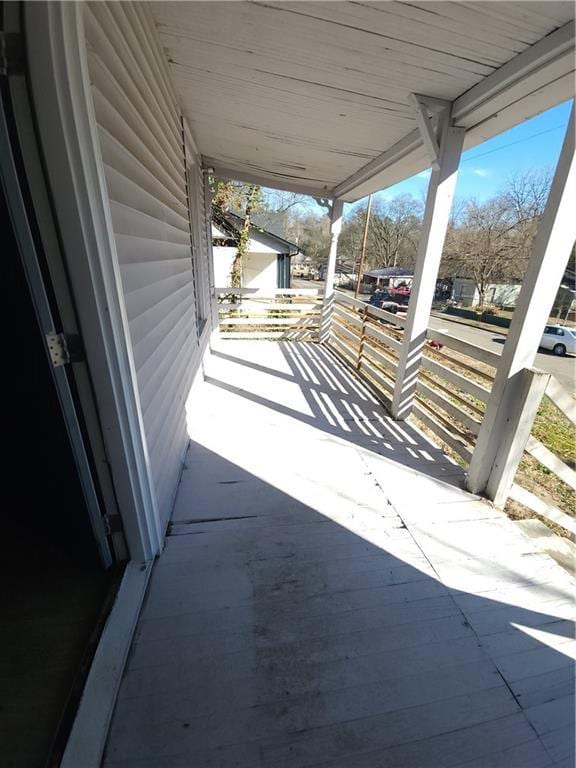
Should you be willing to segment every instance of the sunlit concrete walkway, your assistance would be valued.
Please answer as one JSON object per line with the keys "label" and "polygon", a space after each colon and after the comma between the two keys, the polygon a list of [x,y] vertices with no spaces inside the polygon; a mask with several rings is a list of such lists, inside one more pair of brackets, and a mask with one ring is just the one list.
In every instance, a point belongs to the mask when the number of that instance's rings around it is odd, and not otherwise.
{"label": "sunlit concrete walkway", "polygon": [[165,768],[300,768],[307,765],[337,768],[497,768],[573,767],[573,583],[549,557],[539,553],[503,515],[461,490],[463,473],[412,427],[392,422],[368,392],[327,351],[316,345],[222,341],[208,362],[206,382],[199,387],[190,420],[191,443],[164,553],[155,567],[112,724],[105,765]]}

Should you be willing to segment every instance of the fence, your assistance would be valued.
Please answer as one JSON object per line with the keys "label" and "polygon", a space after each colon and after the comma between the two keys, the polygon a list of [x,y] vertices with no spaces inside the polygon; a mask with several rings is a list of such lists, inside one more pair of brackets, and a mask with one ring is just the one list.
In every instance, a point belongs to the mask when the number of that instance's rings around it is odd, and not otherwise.
{"label": "fence", "polygon": [[[477,359],[493,367],[497,365],[499,355],[461,340],[436,331],[428,330],[428,340],[442,343],[441,349],[426,345],[417,384],[417,393],[412,412],[423,424],[460,457],[463,463],[469,463],[493,380],[493,374],[478,370]],[[404,318],[361,302],[341,293],[336,293],[329,342],[334,348],[384,400],[390,402],[394,388],[399,351],[402,342]]]}
{"label": "fence", "polygon": [[[428,329],[412,412],[414,417],[453,452],[464,467],[470,463],[500,358],[499,354],[433,329]],[[358,374],[386,404],[390,403],[394,389],[398,358],[405,322],[404,318],[371,306],[336,291],[328,343],[342,359],[356,370]],[[541,516],[576,533],[576,526],[574,518],[515,482],[509,496]],[[576,490],[576,472],[531,435],[525,451],[571,488]],[[574,401],[552,377],[545,393],[574,425],[576,407]]]}
{"label": "fence", "polygon": [[[538,496],[515,481],[510,492],[510,498],[514,500],[545,518],[561,526],[576,535],[576,521],[574,517],[565,513],[545,498]],[[576,490],[576,472],[541,442],[531,435],[526,446],[526,453],[532,457],[569,487],[572,491]],[[572,426],[576,426],[576,402],[555,379],[551,377],[546,390],[546,395],[568,420]]]}
{"label": "fence", "polygon": [[[412,411],[413,417],[451,451],[462,466],[466,467],[471,461],[500,358],[499,354],[437,330],[428,328]],[[351,366],[385,404],[390,405],[393,395],[405,323],[405,317],[372,306],[337,290],[333,300],[328,344],[345,363]],[[316,288],[289,289],[221,288],[216,290],[220,336],[225,339],[268,339],[318,342],[322,310],[322,292]],[[510,491],[509,497],[540,515],[576,534],[576,521],[573,517],[521,485],[517,478]],[[533,435],[528,440],[525,451],[570,488],[576,491],[576,472]],[[576,403],[552,377],[545,393],[572,423],[576,423]]]}
{"label": "fence", "polygon": [[264,339],[310,341],[318,341],[322,303],[322,292],[316,288],[289,289],[227,288],[216,288],[216,294],[220,337],[226,339]]}

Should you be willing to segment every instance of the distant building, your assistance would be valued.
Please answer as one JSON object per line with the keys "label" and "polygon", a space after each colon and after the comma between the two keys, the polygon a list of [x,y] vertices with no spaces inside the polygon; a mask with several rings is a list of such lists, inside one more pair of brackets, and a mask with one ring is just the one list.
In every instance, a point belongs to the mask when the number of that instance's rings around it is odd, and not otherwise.
{"label": "distant building", "polygon": [[410,294],[413,278],[413,269],[398,267],[383,268],[370,270],[363,273],[362,284],[369,293],[378,288],[385,288],[392,294],[396,293],[406,295]]}
{"label": "distant building", "polygon": [[[509,283],[492,283],[487,285],[485,290],[484,303],[501,307],[514,307],[522,285],[517,282],[511,282]],[[480,302],[480,296],[474,280],[467,278],[454,278],[453,282],[451,299],[464,307],[472,307],[477,306]]]}
{"label": "distant building", "polygon": [[[256,226],[251,226],[248,250],[242,264],[242,287],[253,288],[290,288],[290,259],[299,252],[296,245]],[[232,265],[237,252],[238,238],[244,223],[244,219],[230,212],[222,212],[214,209],[212,216],[212,236],[215,286],[219,288],[230,286]]]}

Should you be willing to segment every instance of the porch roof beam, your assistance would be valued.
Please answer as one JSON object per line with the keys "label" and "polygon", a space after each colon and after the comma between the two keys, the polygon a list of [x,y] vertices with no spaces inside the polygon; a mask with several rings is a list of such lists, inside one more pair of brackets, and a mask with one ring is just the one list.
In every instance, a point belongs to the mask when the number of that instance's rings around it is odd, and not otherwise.
{"label": "porch roof beam", "polygon": [[[439,169],[439,145],[434,131],[434,127],[430,118],[429,108],[426,102],[420,95],[412,93],[409,98],[415,114],[418,127],[432,167],[435,171]],[[448,101],[445,106],[450,106]]]}
{"label": "porch roof beam", "polygon": [[[497,112],[525,98],[543,99],[541,108],[534,107],[530,112],[535,114],[571,96],[572,81],[567,82],[566,96],[560,84],[562,79],[573,71],[574,23],[569,22],[545,37],[511,60],[453,101],[452,116],[453,123],[468,129],[464,148],[470,148],[517,123],[509,121],[505,122],[500,130],[494,130],[502,118]],[[334,196],[352,201],[390,185],[385,182],[379,184],[376,178],[392,167],[401,163],[412,155],[413,159],[404,175],[400,171],[390,184],[426,168],[424,142],[419,129],[415,129],[335,187],[333,191]],[[553,82],[560,87],[559,95],[549,104],[550,93],[544,93]],[[482,130],[474,130],[492,119],[494,127],[487,136]],[[547,67],[550,71],[548,76],[544,75]],[[374,181],[373,188],[369,184]]]}
{"label": "porch roof beam", "polygon": [[575,30],[574,22],[569,22],[545,37],[507,63],[455,100],[453,108],[453,118],[460,125],[470,128],[482,119],[478,113],[483,109],[494,110],[494,101],[503,96],[514,87],[566,55],[573,56]]}
{"label": "porch roof beam", "polygon": [[298,180],[293,181],[283,176],[277,176],[273,174],[261,173],[252,173],[224,166],[216,161],[208,157],[203,157],[202,165],[204,170],[210,171],[214,175],[223,179],[235,180],[279,190],[286,191],[309,196],[316,198],[320,197],[330,199],[333,197],[331,190],[327,184],[320,188],[316,185],[311,187],[298,183]]}

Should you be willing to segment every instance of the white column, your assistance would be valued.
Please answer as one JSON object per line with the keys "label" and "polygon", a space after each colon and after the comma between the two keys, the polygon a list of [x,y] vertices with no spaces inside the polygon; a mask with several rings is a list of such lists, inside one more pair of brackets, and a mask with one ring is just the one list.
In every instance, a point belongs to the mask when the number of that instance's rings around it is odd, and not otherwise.
{"label": "white column", "polygon": [[522,371],[532,365],[576,236],[576,217],[573,204],[576,199],[576,170],[574,154],[574,105],[547,204],[532,249],[532,254],[517,302],[510,327],[468,473],[467,486],[473,492],[490,491],[490,478],[501,443],[511,443],[509,432],[512,424],[509,418],[521,387]]}
{"label": "white column", "polygon": [[486,489],[486,494],[497,507],[503,507],[509,495],[517,469],[530,436],[532,426],[545,391],[551,377],[549,373],[535,369],[525,368],[518,373],[514,387],[515,396],[505,419],[505,428],[500,431],[501,437]]}
{"label": "white column", "polygon": [[409,415],[416,388],[416,383],[424,345],[441,257],[450,215],[465,132],[464,128],[450,126],[446,118],[440,141],[440,150],[437,170],[432,171],[427,194],[424,216],[402,346],[400,353],[392,405],[392,415],[397,419],[404,419]]}
{"label": "white column", "polygon": [[343,200],[333,199],[330,213],[330,244],[326,269],[320,333],[320,342],[326,342],[329,335],[334,297],[334,283],[338,240],[342,226]]}

